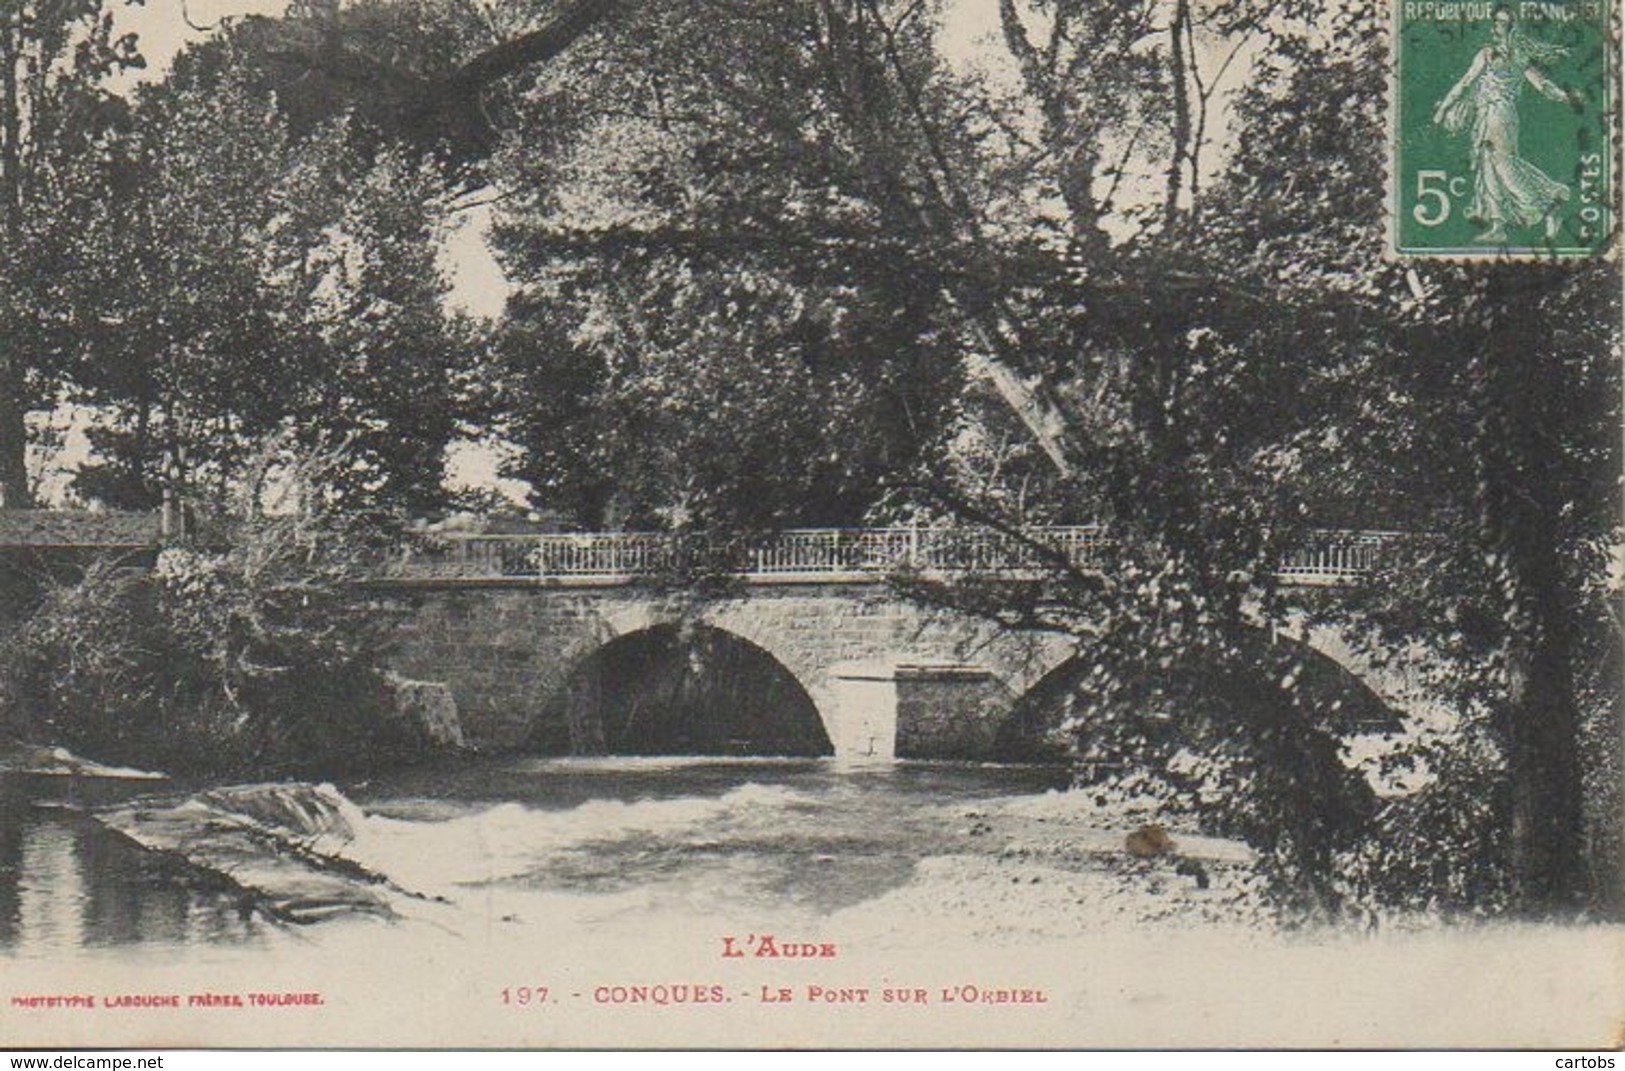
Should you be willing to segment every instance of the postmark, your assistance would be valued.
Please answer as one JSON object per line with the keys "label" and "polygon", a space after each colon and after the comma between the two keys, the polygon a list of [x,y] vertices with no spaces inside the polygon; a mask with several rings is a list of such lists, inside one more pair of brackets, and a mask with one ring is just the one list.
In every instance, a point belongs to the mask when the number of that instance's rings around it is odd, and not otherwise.
{"label": "postmark", "polygon": [[1395,0],[1393,114],[1389,180],[1390,253],[1399,257],[1446,257],[1464,260],[1582,258],[1610,253],[1617,230],[1616,169],[1611,135],[1617,105],[1613,85],[1610,0]]}

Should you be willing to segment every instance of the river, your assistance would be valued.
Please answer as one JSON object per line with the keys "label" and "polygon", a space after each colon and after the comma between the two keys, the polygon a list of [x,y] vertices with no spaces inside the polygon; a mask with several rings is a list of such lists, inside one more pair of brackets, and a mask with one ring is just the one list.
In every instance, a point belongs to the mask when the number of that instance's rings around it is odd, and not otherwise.
{"label": "river", "polygon": [[[966,825],[953,812],[982,801],[1042,792],[1065,784],[1065,772],[1054,768],[917,763],[854,769],[825,760],[613,758],[593,759],[502,758],[415,769],[340,788],[359,809],[351,855],[404,888],[467,908],[452,924],[483,926],[492,907],[512,919],[535,894],[563,894],[611,905],[631,895],[642,904],[702,905],[740,918],[797,911],[822,916],[882,894],[906,882],[920,860],[947,851]],[[279,943],[276,929],[244,909],[241,897],[164,858],[138,848],[74,810],[58,808],[112,802],[152,784],[0,774],[0,949],[22,957],[58,957],[92,949],[133,953],[191,946],[252,947]]]}
{"label": "river", "polygon": [[388,915],[342,912],[302,926],[270,921],[235,889],[160,854],[140,850],[76,810],[152,789],[151,783],[12,776],[0,778],[0,1037],[46,1046],[771,1047],[869,1046],[1300,1047],[1405,1045],[1566,1048],[1608,1045],[1625,1001],[1625,937],[1618,926],[1493,926],[1367,932],[1259,928],[1245,847],[1175,831],[1179,858],[1138,860],[1076,793],[1051,793],[1067,776],[1056,768],[923,764],[848,769],[828,760],[499,758],[396,773],[327,795],[345,830],[341,853],[366,888],[387,890]]}

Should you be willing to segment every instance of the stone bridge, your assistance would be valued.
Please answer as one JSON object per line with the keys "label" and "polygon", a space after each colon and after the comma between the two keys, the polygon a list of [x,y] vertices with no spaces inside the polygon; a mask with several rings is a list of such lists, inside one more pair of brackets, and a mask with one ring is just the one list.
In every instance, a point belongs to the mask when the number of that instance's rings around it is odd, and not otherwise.
{"label": "stone bridge", "polygon": [[418,592],[396,666],[407,676],[444,681],[452,688],[467,735],[483,745],[579,754],[605,750],[605,726],[594,724],[592,713],[569,709],[560,699],[602,689],[611,682],[590,677],[593,661],[639,640],[726,643],[738,652],[731,665],[757,660],[759,688],[767,689],[775,666],[805,695],[836,757],[986,757],[993,754],[1000,716],[1044,675],[1070,657],[1071,646],[1053,635],[1015,634],[905,602],[880,585],[784,584],[752,588],[745,597],[703,601],[626,587],[443,586]]}
{"label": "stone bridge", "polygon": [[[726,597],[702,597],[638,584],[637,578],[671,565],[683,549],[664,537],[631,535],[456,536],[393,569],[383,587],[410,607],[394,665],[405,676],[449,684],[470,740],[482,747],[567,755],[612,752],[830,754],[846,759],[943,758],[983,760],[1004,757],[1013,710],[1075,656],[1071,640],[1051,633],[1017,633],[955,611],[921,606],[888,587],[885,575],[903,563],[921,572],[1031,568],[1022,548],[996,533],[891,530],[790,532],[751,549],[738,571],[744,582]],[[1281,579],[1296,584],[1338,583],[1368,569],[1383,539],[1361,533],[1339,533],[1282,565]],[[1109,556],[1109,542],[1096,528],[1049,529],[1045,540],[1085,566]],[[670,725],[634,725],[647,712],[686,704],[687,716],[664,714]],[[710,675],[710,690],[693,693],[696,679]],[[664,686],[643,680],[665,674]]]}

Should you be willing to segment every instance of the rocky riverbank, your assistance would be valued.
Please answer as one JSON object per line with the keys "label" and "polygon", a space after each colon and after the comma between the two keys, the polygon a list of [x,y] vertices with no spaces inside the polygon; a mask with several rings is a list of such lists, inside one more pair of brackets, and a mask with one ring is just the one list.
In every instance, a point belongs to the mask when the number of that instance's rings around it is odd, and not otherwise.
{"label": "rocky riverbank", "polygon": [[924,927],[948,936],[970,939],[1071,937],[1082,933],[1161,927],[1249,927],[1267,916],[1250,849],[1239,843],[1124,819],[1121,814],[1105,813],[1078,792],[1053,792],[1038,796],[1007,798],[972,807],[948,808],[945,818],[956,822],[962,848],[922,860],[909,883],[837,915],[831,925],[883,933],[896,928],[896,919],[909,918],[911,931]]}

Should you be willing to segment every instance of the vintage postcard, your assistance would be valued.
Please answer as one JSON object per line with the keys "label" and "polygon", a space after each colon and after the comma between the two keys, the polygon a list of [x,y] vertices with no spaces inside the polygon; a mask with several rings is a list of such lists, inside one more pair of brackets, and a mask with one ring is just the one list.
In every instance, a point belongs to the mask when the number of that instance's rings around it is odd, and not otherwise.
{"label": "vintage postcard", "polygon": [[1622,737],[1621,279],[1618,258],[1618,11],[1594,0],[7,0],[0,7],[0,1043],[9,1048],[1617,1048],[1625,1035],[1625,741]]}

